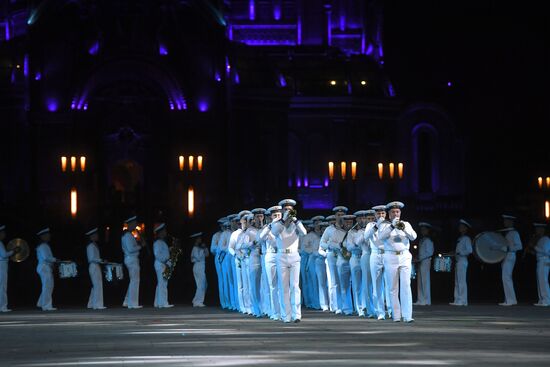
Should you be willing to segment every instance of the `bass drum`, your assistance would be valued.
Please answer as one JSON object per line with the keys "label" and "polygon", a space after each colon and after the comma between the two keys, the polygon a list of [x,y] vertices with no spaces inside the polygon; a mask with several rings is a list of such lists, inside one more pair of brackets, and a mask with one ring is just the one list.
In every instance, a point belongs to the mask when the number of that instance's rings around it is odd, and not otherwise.
{"label": "bass drum", "polygon": [[499,263],[503,261],[507,253],[505,249],[508,247],[508,243],[501,233],[488,231],[479,234],[475,237],[473,242],[474,246],[474,252],[477,258],[484,263],[491,264]]}

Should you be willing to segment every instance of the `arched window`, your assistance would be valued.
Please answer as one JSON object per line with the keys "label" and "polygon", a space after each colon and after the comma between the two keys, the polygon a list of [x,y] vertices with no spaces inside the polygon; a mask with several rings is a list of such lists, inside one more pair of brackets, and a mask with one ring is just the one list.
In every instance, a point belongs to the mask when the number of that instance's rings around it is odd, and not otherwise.
{"label": "arched window", "polygon": [[413,165],[412,170],[413,188],[416,193],[433,193],[437,192],[439,184],[439,159],[438,152],[439,140],[438,133],[434,126],[425,122],[421,122],[412,129],[412,149]]}

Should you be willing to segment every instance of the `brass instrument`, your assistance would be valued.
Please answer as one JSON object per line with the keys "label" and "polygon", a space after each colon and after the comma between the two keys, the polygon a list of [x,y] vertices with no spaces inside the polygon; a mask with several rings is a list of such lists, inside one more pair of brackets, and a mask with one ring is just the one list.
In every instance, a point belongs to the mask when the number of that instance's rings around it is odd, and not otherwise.
{"label": "brass instrument", "polygon": [[180,246],[180,240],[177,238],[172,236],[168,236],[167,239],[171,244],[169,249],[170,257],[168,262],[163,272],[164,279],[169,280],[172,275],[178,260],[183,251]]}
{"label": "brass instrument", "polygon": [[352,256],[352,253],[348,250],[344,244],[348,234],[349,234],[349,231],[353,230],[358,224],[358,222],[356,222],[346,233],[341,243],[340,244],[342,255],[343,256],[345,260],[350,260]]}
{"label": "brass instrument", "polygon": [[290,218],[294,218],[293,221],[296,220],[297,220],[297,213],[296,209],[292,208],[287,211],[284,212],[282,220],[285,222]]}
{"label": "brass instrument", "polygon": [[399,220],[398,221],[394,227],[400,230],[404,230],[405,228],[405,223]]}
{"label": "brass instrument", "polygon": [[14,251],[13,255],[10,258],[11,261],[18,263],[23,261],[27,259],[30,253],[29,247],[28,243],[24,240],[20,238],[15,238],[10,241],[7,245],[7,251]]}

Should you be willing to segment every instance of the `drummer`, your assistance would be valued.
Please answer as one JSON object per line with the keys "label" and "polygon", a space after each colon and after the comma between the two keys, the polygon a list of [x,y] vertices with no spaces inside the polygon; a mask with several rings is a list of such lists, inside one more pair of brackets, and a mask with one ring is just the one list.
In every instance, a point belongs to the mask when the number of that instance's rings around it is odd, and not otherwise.
{"label": "drummer", "polygon": [[514,227],[514,223],[516,217],[504,214],[502,216],[504,228],[506,232],[505,237],[507,241],[507,246],[502,250],[506,251],[506,256],[501,264],[503,289],[505,297],[505,301],[498,304],[501,306],[509,306],[516,305],[517,301],[513,281],[513,271],[516,260],[516,252],[522,250],[522,243],[518,232]]}
{"label": "drummer", "polygon": [[468,255],[472,253],[472,242],[468,234],[471,227],[470,223],[463,219],[460,219],[458,229],[460,236],[457,243],[455,252],[456,256],[455,277],[454,300],[450,305],[455,306],[468,306],[467,293],[467,279]]}
{"label": "drummer", "polygon": [[98,245],[99,236],[97,227],[86,232],[85,234],[88,238],[90,242],[87,246],[87,257],[89,265],[89,273],[92,285],[87,308],[98,310],[105,309],[103,302],[103,285],[102,274],[100,265],[102,262]]}
{"label": "drummer", "polygon": [[49,243],[51,239],[50,228],[45,227],[36,233],[41,243],[36,248],[38,262],[37,271],[40,277],[42,285],[40,296],[37,303],[37,307],[39,307],[44,311],[53,311],[57,309],[52,306],[52,295],[54,287],[53,266],[58,261],[53,255]]}
{"label": "drummer", "polygon": [[6,251],[3,242],[6,236],[6,225],[0,225],[0,312],[7,312],[12,311],[7,308],[8,302],[7,290],[8,272],[8,260],[15,252],[19,251],[19,248],[15,248],[14,250],[10,251]]}

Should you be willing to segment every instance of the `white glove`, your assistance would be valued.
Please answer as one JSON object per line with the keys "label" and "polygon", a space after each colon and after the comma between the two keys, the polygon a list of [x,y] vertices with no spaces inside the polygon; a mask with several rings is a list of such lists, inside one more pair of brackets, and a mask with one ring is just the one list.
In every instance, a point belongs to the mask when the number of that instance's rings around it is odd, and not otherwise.
{"label": "white glove", "polygon": [[385,218],[381,217],[379,218],[378,219],[376,223],[377,223],[377,226],[379,226],[384,222]]}
{"label": "white glove", "polygon": [[399,222],[399,218],[397,217],[392,220],[392,225],[395,226],[397,226],[395,225]]}

